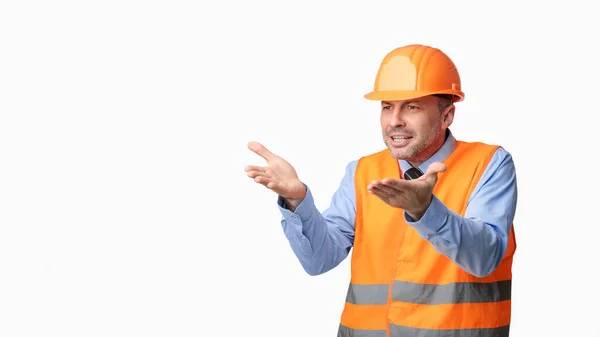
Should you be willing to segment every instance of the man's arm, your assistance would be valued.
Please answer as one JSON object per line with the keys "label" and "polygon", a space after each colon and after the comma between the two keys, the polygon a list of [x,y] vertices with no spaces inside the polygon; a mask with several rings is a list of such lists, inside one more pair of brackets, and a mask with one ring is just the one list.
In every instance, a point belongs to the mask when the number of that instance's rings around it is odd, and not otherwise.
{"label": "man's arm", "polygon": [[346,258],[353,244],[354,238],[355,204],[354,174],[356,167],[357,161],[353,161],[347,165],[345,174],[338,189],[333,196],[329,208],[321,214],[316,207],[311,192],[307,185],[306,196],[294,211],[287,209],[283,198],[278,197],[278,204],[283,217],[281,222],[285,234],[289,241],[293,251],[308,274],[313,275],[322,274],[334,268]]}
{"label": "man's arm", "polygon": [[494,155],[471,196],[464,217],[447,208],[435,195],[429,207],[421,219],[415,221],[405,213],[407,223],[412,226],[442,254],[451,259],[464,270],[478,277],[488,276],[499,264],[505,252],[516,209],[517,197],[517,187],[516,172],[511,155],[504,148],[499,148]]}

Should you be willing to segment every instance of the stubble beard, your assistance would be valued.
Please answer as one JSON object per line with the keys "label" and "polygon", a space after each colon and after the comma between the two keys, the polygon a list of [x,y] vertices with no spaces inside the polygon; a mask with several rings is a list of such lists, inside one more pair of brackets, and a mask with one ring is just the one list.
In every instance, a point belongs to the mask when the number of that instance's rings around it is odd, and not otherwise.
{"label": "stubble beard", "polygon": [[431,150],[440,134],[440,130],[437,126],[432,132],[419,139],[417,138],[412,138],[410,144],[406,147],[398,149],[394,147],[390,144],[391,140],[389,136],[384,136],[384,141],[394,159],[405,160],[411,162],[423,162],[433,154]]}

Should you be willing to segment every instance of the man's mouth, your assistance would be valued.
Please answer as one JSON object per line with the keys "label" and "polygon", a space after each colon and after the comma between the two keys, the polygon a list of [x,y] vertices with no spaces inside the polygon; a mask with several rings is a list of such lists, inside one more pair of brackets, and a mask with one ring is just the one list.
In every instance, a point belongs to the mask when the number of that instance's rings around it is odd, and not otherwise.
{"label": "man's mouth", "polygon": [[408,135],[392,135],[390,136],[391,142],[390,146],[399,147],[403,147],[408,145],[410,141],[413,137]]}

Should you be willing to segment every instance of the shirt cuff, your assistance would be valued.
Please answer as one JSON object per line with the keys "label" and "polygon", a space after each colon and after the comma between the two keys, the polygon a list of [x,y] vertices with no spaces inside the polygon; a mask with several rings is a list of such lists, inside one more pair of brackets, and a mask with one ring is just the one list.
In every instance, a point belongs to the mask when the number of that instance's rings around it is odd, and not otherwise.
{"label": "shirt cuff", "polygon": [[314,209],[315,209],[313,196],[309,188],[305,184],[306,190],[306,194],[304,198],[294,212],[293,212],[288,209],[284,198],[278,195],[277,203],[279,207],[281,213],[285,220],[290,220],[294,221],[300,220],[303,222],[307,221],[312,217]]}
{"label": "shirt cuff", "polygon": [[434,194],[432,200],[432,201],[422,218],[416,221],[405,212],[404,213],[406,222],[421,234],[427,236],[436,234],[439,229],[444,225],[449,215],[449,210]]}

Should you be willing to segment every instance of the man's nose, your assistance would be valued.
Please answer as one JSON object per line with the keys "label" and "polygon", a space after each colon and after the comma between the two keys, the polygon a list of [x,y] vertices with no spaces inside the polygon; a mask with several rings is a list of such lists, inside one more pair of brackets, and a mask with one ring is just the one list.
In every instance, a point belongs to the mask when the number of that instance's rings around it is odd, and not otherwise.
{"label": "man's nose", "polygon": [[405,121],[404,120],[404,115],[402,111],[397,107],[395,107],[392,113],[392,115],[390,121],[390,126],[395,128],[396,127],[401,127],[406,125]]}

